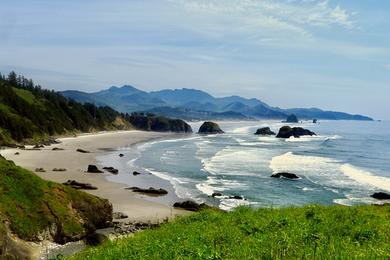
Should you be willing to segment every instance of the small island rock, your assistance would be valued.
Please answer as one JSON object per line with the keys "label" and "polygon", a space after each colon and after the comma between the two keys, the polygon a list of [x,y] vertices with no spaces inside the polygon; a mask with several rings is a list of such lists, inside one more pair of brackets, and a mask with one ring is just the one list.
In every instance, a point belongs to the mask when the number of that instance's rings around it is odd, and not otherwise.
{"label": "small island rock", "polygon": [[390,200],[390,194],[389,194],[382,192],[377,192],[373,194],[372,193],[371,197],[379,200]]}
{"label": "small island rock", "polygon": [[298,119],[296,115],[294,114],[292,114],[288,116],[285,122],[290,123],[298,123]]}
{"label": "small island rock", "polygon": [[255,135],[276,135],[276,133],[275,133],[272,131],[271,131],[270,127],[265,127],[257,129],[257,132],[256,130]]}
{"label": "small island rock", "polygon": [[276,137],[279,138],[289,138],[292,136],[296,138],[298,138],[301,136],[309,135],[310,136],[316,135],[315,133],[309,130],[305,129],[301,127],[294,127],[292,128],[288,126],[284,126],[280,128],[279,132]]}
{"label": "small island rock", "polygon": [[271,175],[271,177],[276,178],[285,177],[283,178],[292,179],[299,179],[299,175],[298,177],[296,174],[284,172],[279,172],[281,173],[276,173]]}
{"label": "small island rock", "polygon": [[221,134],[225,132],[221,130],[218,124],[213,122],[207,121],[208,122],[204,122],[199,129],[198,133],[203,134]]}

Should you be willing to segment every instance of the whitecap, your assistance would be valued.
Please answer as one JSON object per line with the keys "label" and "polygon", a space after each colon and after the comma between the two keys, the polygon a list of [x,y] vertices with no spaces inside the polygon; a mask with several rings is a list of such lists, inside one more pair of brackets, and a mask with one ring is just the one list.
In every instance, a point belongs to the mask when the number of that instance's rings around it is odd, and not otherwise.
{"label": "whitecap", "polygon": [[369,185],[383,190],[390,191],[390,178],[386,177],[378,176],[376,176],[369,172],[358,168],[353,166],[349,164],[343,164],[340,168],[340,169],[345,175],[354,180],[360,183]]}
{"label": "whitecap", "polygon": [[228,211],[232,210],[237,207],[242,206],[249,206],[255,204],[257,204],[256,203],[248,201],[249,200],[243,200],[237,199],[227,198],[225,199],[221,199],[220,203],[219,208],[223,210]]}

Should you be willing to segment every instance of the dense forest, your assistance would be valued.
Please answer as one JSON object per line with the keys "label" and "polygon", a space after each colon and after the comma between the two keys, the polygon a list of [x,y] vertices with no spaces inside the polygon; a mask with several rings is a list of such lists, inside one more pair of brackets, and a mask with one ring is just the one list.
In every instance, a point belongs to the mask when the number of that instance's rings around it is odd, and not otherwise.
{"label": "dense forest", "polygon": [[60,94],[52,90],[47,90],[38,85],[35,85],[33,81],[12,71],[6,76],[0,75],[0,145],[5,145],[17,142],[29,142],[47,139],[51,136],[62,135],[71,133],[133,128],[133,122],[137,129],[152,131],[163,131],[190,132],[192,128],[183,121],[143,114],[130,115],[118,112],[107,106],[99,107],[88,103],[82,104],[66,98]]}

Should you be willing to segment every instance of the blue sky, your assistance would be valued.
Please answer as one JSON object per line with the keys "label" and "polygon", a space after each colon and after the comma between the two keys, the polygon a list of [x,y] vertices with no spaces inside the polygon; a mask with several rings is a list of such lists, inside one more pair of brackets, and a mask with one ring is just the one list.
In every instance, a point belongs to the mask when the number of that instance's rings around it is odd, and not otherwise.
{"label": "blue sky", "polygon": [[12,69],[34,79],[45,87],[58,90],[75,89],[86,91],[95,91],[114,85],[131,84],[143,90],[190,87],[204,90],[216,96],[235,95],[258,98],[272,105],[283,107],[313,107],[365,114],[381,119],[390,119],[390,85],[390,1],[376,0],[214,0],[106,0],[61,1],[43,0],[2,0],[0,4],[0,71],[7,72]]}

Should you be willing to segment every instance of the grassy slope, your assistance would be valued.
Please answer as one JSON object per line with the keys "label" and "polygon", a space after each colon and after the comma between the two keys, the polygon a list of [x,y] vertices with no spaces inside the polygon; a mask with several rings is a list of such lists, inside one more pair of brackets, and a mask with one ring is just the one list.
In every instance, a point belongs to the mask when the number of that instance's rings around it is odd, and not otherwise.
{"label": "grassy slope", "polygon": [[91,248],[73,257],[73,259],[189,259],[197,258],[202,259],[219,259],[300,258],[323,258],[355,256],[361,257],[384,256],[390,256],[390,205],[385,206],[358,206],[354,207],[332,206],[308,206],[301,208],[263,209],[256,210],[241,208],[229,213],[208,210],[186,217],[180,218],[157,229],[138,233],[134,237],[111,242],[96,248]]}
{"label": "grassy slope", "polygon": [[11,162],[0,157],[0,218],[1,222],[8,222],[10,229],[22,239],[34,241],[38,239],[38,234],[56,225],[56,229],[51,235],[56,242],[64,242],[82,237],[92,228],[104,225],[106,221],[112,217],[112,208],[108,201],[93,196],[56,183],[45,181],[29,171],[16,166]]}

